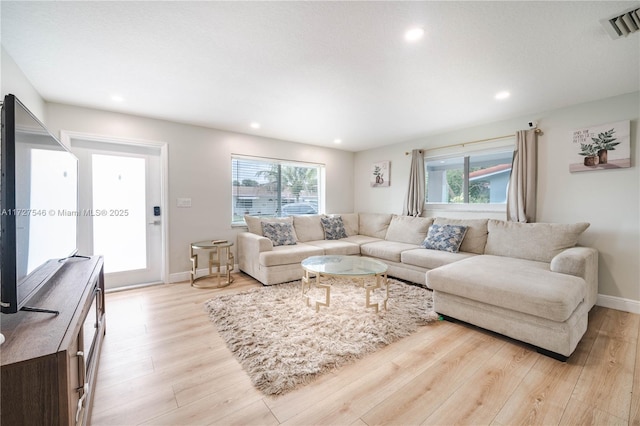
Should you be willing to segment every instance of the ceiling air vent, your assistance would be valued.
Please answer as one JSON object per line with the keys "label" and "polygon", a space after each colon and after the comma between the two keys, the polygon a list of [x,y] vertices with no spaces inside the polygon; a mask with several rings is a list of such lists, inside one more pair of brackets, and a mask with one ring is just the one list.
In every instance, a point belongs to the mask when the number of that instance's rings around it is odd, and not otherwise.
{"label": "ceiling air vent", "polygon": [[608,19],[600,20],[609,35],[612,39],[616,39],[640,31],[640,8],[636,8]]}

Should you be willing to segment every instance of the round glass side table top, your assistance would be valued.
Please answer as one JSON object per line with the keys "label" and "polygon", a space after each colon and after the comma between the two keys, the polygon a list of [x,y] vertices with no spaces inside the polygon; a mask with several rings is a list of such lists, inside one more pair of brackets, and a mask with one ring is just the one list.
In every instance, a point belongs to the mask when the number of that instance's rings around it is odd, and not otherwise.
{"label": "round glass side table top", "polygon": [[[331,285],[328,281],[323,282],[321,278],[329,276],[340,278],[362,278],[362,287],[366,290],[365,308],[373,308],[378,313],[379,303],[371,303],[370,297],[371,292],[384,286],[386,294],[382,301],[385,311],[387,307],[387,303],[389,296],[389,284],[386,273],[388,266],[381,262],[373,259],[356,256],[336,255],[326,255],[324,256],[313,256],[303,260],[301,264],[305,274],[302,278],[302,294],[308,306],[315,302],[315,308],[318,313],[321,306],[330,307]],[[312,285],[325,290],[324,301],[312,299],[309,293]],[[364,281],[367,276],[375,276],[374,281]]]}
{"label": "round glass side table top", "polygon": [[[228,286],[233,282],[233,277],[230,275],[234,268],[234,257],[231,251],[233,243],[225,240],[204,240],[206,241],[195,242],[190,244],[190,257],[192,264],[190,275],[191,286],[199,288],[216,288]],[[199,253],[194,250],[208,251],[209,256],[208,261],[208,275],[197,276],[198,260]],[[208,278],[214,278],[214,283],[210,284],[197,284],[197,282]]]}

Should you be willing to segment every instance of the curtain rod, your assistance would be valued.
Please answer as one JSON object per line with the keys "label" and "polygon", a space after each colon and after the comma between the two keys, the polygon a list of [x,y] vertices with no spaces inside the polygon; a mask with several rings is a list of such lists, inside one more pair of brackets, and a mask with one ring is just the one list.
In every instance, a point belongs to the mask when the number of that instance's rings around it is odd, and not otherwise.
{"label": "curtain rod", "polygon": [[[491,141],[509,138],[517,136],[514,134],[509,134],[511,135],[506,135],[495,137],[477,140],[466,142],[455,144],[439,147],[435,147],[432,149],[441,149],[459,146],[465,147],[463,146],[474,144]],[[541,129],[536,128],[534,133],[541,133]],[[412,152],[405,152],[405,155],[410,155]]]}

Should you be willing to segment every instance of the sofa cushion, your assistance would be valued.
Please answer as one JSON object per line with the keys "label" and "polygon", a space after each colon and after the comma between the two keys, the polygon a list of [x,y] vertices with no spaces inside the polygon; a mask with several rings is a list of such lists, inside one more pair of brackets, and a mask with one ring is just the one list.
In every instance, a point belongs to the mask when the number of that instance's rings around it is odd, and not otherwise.
{"label": "sofa cushion", "polygon": [[299,243],[295,245],[280,246],[274,247],[272,251],[261,252],[259,255],[259,262],[260,266],[268,267],[273,266],[294,264],[298,264],[308,257],[318,255],[324,255],[323,251],[321,248],[310,245]]}
{"label": "sofa cushion", "polygon": [[363,255],[396,262],[401,262],[401,252],[421,247],[417,245],[398,242],[388,241],[380,241],[364,244],[360,248],[362,256]]}
{"label": "sofa cushion", "polygon": [[258,235],[263,236],[262,223],[265,222],[274,223],[272,222],[281,223],[289,223],[293,224],[293,218],[291,217],[275,218],[277,217],[260,217],[245,215],[244,218],[248,228],[248,231],[254,234]]}
{"label": "sofa cushion", "polygon": [[298,240],[302,242],[324,239],[324,231],[321,222],[322,215],[301,215],[299,216],[293,216],[293,223]]}
{"label": "sofa cushion", "polygon": [[488,236],[484,254],[489,254],[545,262],[549,262],[558,254],[565,249],[576,246],[579,235],[589,227],[588,223],[565,224],[545,223],[527,223],[509,222],[491,219],[488,222]]}
{"label": "sofa cushion", "polygon": [[567,320],[586,295],[586,285],[583,279],[570,275],[551,272],[548,263],[498,256],[482,255],[472,257],[431,270],[426,273],[426,282],[428,287],[434,290],[455,295],[480,302],[560,322]]}
{"label": "sofa cushion", "polygon": [[426,237],[429,227],[433,222],[432,218],[404,216],[393,215],[385,237],[386,240],[420,245]]}
{"label": "sofa cushion", "polygon": [[391,214],[363,213],[359,213],[359,234],[383,239],[385,238],[392,216]]}
{"label": "sofa cushion", "polygon": [[341,240],[324,240],[310,241],[306,243],[323,249],[325,255],[360,255],[360,247],[358,244],[352,243],[343,239]]}
{"label": "sofa cushion", "polygon": [[323,228],[324,232],[325,240],[337,240],[348,237],[347,236],[342,219],[339,215],[334,217],[321,217],[321,224]]}
{"label": "sofa cushion", "polygon": [[434,224],[441,225],[458,225],[465,226],[467,230],[461,245],[458,251],[480,254],[484,253],[488,232],[488,219],[455,219],[436,217],[434,220]]}
{"label": "sofa cushion", "polygon": [[342,241],[350,242],[351,243],[356,244],[359,246],[365,244],[374,242],[383,241],[382,239],[363,235],[353,235],[341,240]]}
{"label": "sofa cushion", "polygon": [[296,245],[296,237],[292,226],[290,223],[262,222],[263,236],[272,241],[273,246],[292,245]]}
{"label": "sofa cushion", "polygon": [[443,251],[420,248],[418,249],[405,251],[401,253],[401,261],[403,264],[416,266],[429,269],[432,269],[470,257],[477,255],[475,254],[462,252],[454,253]]}
{"label": "sofa cushion", "polygon": [[424,248],[457,253],[464,237],[467,229],[465,226],[455,225],[437,225],[435,224],[430,227],[426,238],[421,244]]}

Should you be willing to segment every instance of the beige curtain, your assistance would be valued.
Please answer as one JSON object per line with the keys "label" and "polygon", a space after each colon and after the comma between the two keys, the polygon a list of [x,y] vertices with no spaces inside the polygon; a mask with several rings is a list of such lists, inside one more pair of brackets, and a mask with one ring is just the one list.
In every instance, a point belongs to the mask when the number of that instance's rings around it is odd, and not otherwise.
{"label": "beige curtain", "polygon": [[417,149],[412,151],[411,169],[410,170],[408,190],[403,209],[403,215],[414,216],[420,216],[423,210],[426,192],[425,191],[425,176],[423,151]]}
{"label": "beige curtain", "polygon": [[510,179],[507,197],[507,220],[517,222],[535,222],[536,218],[537,166],[537,135],[535,129],[516,131],[516,148],[514,154]]}

